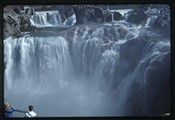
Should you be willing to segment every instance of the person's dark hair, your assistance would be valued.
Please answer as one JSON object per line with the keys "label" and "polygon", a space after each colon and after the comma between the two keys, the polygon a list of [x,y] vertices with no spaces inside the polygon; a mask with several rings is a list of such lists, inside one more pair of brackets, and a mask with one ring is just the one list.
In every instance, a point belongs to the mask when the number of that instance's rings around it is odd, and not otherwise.
{"label": "person's dark hair", "polygon": [[29,111],[32,111],[33,110],[33,106],[31,105],[28,107]]}

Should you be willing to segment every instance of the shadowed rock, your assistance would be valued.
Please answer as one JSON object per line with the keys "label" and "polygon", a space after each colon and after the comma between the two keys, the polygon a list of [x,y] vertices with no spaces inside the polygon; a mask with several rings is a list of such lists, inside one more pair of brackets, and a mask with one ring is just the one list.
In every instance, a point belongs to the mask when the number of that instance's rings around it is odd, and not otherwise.
{"label": "shadowed rock", "polygon": [[122,20],[123,17],[120,12],[114,12],[113,14],[114,20],[119,21],[117,20]]}
{"label": "shadowed rock", "polygon": [[131,23],[140,24],[144,21],[146,21],[147,16],[142,9],[135,9],[129,12],[128,13],[126,20]]}
{"label": "shadowed rock", "polygon": [[74,11],[76,16],[77,24],[83,24],[87,22],[111,22],[113,18],[112,17],[112,13],[114,16],[114,20],[120,20],[122,19],[122,15],[118,12],[114,12],[114,13],[108,10],[104,10],[101,8],[96,6],[88,5],[77,5],[73,6]]}

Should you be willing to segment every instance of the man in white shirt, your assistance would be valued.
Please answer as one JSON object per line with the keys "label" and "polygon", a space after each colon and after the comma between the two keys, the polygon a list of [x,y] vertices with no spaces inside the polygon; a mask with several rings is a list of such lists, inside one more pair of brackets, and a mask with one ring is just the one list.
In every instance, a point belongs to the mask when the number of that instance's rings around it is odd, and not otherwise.
{"label": "man in white shirt", "polygon": [[33,106],[31,104],[28,108],[29,110],[25,115],[25,117],[30,117],[28,118],[33,117],[37,117],[37,115],[33,110]]}

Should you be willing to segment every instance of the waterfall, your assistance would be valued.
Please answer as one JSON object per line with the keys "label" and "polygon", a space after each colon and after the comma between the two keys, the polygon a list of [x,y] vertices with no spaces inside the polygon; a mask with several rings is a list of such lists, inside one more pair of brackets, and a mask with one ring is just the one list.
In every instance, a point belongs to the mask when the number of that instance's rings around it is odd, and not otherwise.
{"label": "waterfall", "polygon": [[75,25],[76,21],[76,17],[74,13],[73,15],[72,15],[66,19],[63,23],[65,25],[71,26]]}
{"label": "waterfall", "polygon": [[62,24],[61,19],[61,17],[58,11],[42,11],[40,12],[36,12],[36,15],[32,15],[30,19],[30,22],[32,26],[43,27],[57,26]]}
{"label": "waterfall", "polygon": [[148,18],[146,22],[145,27],[149,27],[153,25],[151,24],[153,24],[155,20],[158,16],[152,16],[148,17]]}
{"label": "waterfall", "polygon": [[[4,89],[5,101],[12,103],[15,107],[25,109],[29,104],[33,104],[35,106],[35,110],[41,117],[56,116],[60,117],[71,116],[132,116],[136,115],[140,116],[151,115],[156,115],[161,112],[166,104],[169,104],[170,82],[170,43],[169,36],[165,36],[163,37],[158,34],[141,27],[134,26],[121,23],[117,23],[112,26],[108,26],[103,24],[87,25],[76,26],[53,37],[50,35],[41,37],[31,36],[16,38],[10,37],[4,40],[4,61],[5,65],[4,72]],[[32,17],[31,20],[32,24],[46,26],[51,24],[55,26],[61,23],[59,20],[59,14],[38,14]],[[53,19],[48,20],[48,16]],[[68,20],[64,23],[67,24]]]}
{"label": "waterfall", "polygon": [[112,13],[112,23],[114,20],[114,13]]}

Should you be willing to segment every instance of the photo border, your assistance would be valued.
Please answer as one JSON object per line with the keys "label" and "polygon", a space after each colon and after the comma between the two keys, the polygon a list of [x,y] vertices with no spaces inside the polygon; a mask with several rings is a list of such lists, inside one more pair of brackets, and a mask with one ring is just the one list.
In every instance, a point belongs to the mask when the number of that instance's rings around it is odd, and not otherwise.
{"label": "photo border", "polygon": [[[106,119],[150,119],[171,119],[175,118],[175,116],[174,112],[175,106],[173,102],[175,99],[174,100],[175,94],[175,88],[174,86],[175,82],[173,81],[175,78],[174,74],[173,74],[175,66],[173,69],[174,64],[173,61],[175,61],[174,50],[175,40],[174,35],[174,31],[175,23],[174,25],[175,20],[174,18],[175,14],[173,12],[175,9],[174,7],[175,5],[173,0],[129,0],[114,0],[116,1],[108,0],[70,0],[45,0],[32,0],[28,1],[24,0],[3,0],[5,1],[1,2],[0,9],[0,16],[1,14],[0,21],[1,21],[0,28],[1,35],[0,50],[0,58],[1,56],[0,63],[0,68],[1,66],[0,75],[0,89],[1,87],[0,94],[0,109],[1,107],[0,114],[0,119],[2,120],[6,119],[2,116],[4,112],[3,106],[4,100],[4,56],[3,37],[3,10],[4,6],[9,5],[31,5],[29,4],[36,5],[47,5],[47,4],[51,5],[62,4],[60,5],[66,4],[64,5],[71,4],[167,4],[170,6],[171,12],[171,24],[170,22],[171,28],[171,63],[170,61],[171,67],[171,112],[170,116],[166,117],[162,116],[158,117],[137,117],[139,116],[133,117],[134,116],[130,117],[129,116],[123,117],[45,117],[31,118],[34,119],[49,119],[47,120],[54,119],[101,119],[99,120]],[[14,117],[16,118],[11,118],[14,119],[27,119],[19,117],[21,118]]]}

